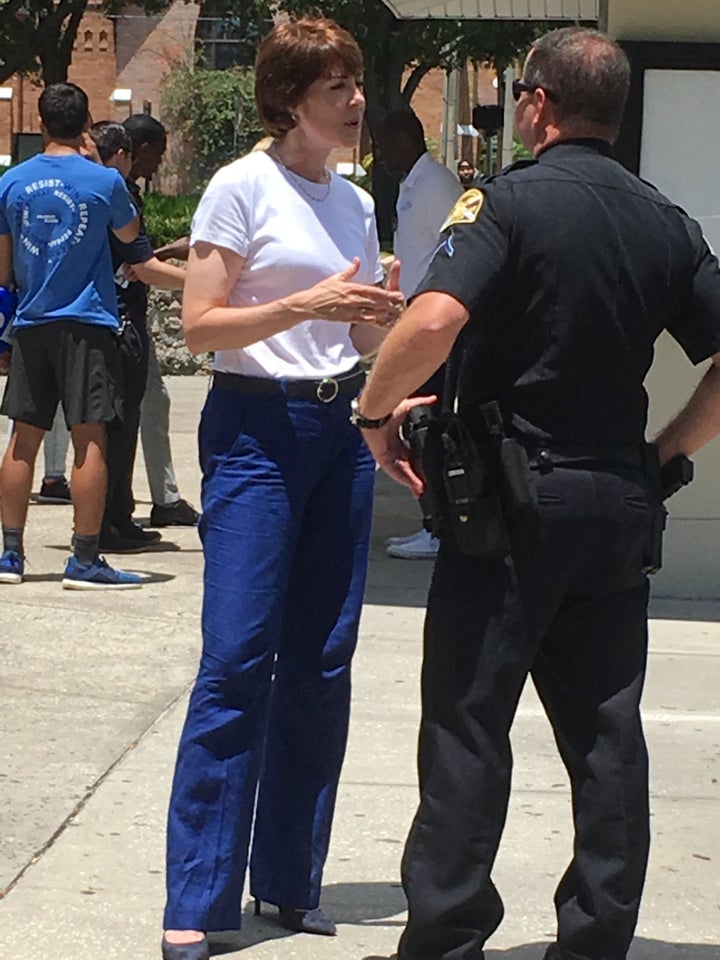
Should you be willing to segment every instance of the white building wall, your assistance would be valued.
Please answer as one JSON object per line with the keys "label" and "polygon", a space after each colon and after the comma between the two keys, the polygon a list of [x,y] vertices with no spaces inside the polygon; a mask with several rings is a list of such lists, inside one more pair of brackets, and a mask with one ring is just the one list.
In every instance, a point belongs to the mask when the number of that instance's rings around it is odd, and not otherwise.
{"label": "white building wall", "polygon": [[683,0],[682,4],[676,0],[608,0],[608,32],[617,39],[640,41],[674,41],[720,42],[720,3],[716,0]]}
{"label": "white building wall", "polygon": [[[677,202],[700,222],[711,247],[720,251],[720,191],[714,166],[708,159],[720,155],[720,124],[707,124],[707,102],[720,102],[720,71],[648,70],[643,77],[645,85],[640,174]],[[720,598],[720,440],[715,440],[695,457],[696,478],[692,485],[674,497],[668,504],[671,514],[667,532],[665,569],[652,581],[656,595]],[[658,344],[655,361],[647,385],[651,401],[651,436],[672,416],[688,397],[707,365],[693,369],[680,349],[669,336],[664,335]]]}

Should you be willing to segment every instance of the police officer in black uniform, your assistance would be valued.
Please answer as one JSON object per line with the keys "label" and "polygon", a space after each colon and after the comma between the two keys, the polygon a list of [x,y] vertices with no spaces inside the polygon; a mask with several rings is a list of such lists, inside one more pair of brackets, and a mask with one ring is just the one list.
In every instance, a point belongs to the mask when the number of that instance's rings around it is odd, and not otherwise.
{"label": "police officer in black uniform", "polygon": [[[629,83],[629,66],[622,49],[598,32],[570,28],[552,32],[535,42],[515,87],[517,131],[535,160],[514,166],[465,194],[450,215],[444,241],[410,307],[386,339],[354,415],[380,465],[419,494],[423,486],[397,428],[417,400],[403,400],[446,358],[461,331],[465,350],[459,377],[458,416],[478,438],[484,429],[481,404],[497,400],[507,436],[516,438],[527,454],[540,519],[534,534],[507,518],[512,549],[503,556],[467,556],[451,534],[443,539],[428,602],[422,687],[423,709],[419,753],[421,799],[402,861],[410,918],[400,943],[399,960],[482,960],[484,943],[501,922],[504,907],[490,877],[506,816],[512,764],[509,733],[524,682],[530,673],[549,718],[571,783],[575,841],[573,857],[556,891],[557,942],[548,948],[547,960],[625,960],[635,928],[648,855],[648,770],[639,709],[647,655],[647,580],[660,514],[652,456],[690,455],[720,430],[720,270],[696,223],[653,188],[626,171],[612,156]],[[694,364],[713,358],[692,399],[650,448],[645,442],[647,399],[642,386],[661,330],[668,329]]]}

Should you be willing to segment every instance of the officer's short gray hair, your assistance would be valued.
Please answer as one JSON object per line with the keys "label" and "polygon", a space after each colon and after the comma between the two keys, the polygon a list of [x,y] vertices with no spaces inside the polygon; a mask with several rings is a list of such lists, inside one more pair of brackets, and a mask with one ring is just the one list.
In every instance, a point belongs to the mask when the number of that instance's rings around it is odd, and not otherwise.
{"label": "officer's short gray hair", "polygon": [[619,129],[630,84],[630,66],[626,55],[618,44],[599,31],[573,27],[569,27],[550,32],[533,42],[523,78],[526,83],[540,87],[548,93],[554,106],[559,123],[577,122]]}

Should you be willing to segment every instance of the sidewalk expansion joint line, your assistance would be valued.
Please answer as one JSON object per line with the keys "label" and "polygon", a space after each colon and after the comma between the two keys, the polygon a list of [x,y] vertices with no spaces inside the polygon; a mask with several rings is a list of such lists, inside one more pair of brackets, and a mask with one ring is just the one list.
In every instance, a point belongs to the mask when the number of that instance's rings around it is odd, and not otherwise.
{"label": "sidewalk expansion joint line", "polygon": [[[107,617],[114,620],[118,619],[139,620],[143,622],[153,622],[166,626],[181,623],[185,626],[189,617],[169,619],[165,617],[153,617],[141,614],[137,614],[127,611],[109,613]],[[30,608],[43,611],[56,611],[63,614],[74,612],[73,607],[49,603],[41,603],[36,600],[32,602],[20,600],[15,600],[11,598],[10,603],[14,606]],[[200,616],[193,616],[194,623],[200,625]],[[84,613],[88,612],[86,608],[78,608],[77,612]],[[98,613],[102,615],[102,611],[92,611]]]}
{"label": "sidewalk expansion joint line", "polygon": [[131,752],[135,749],[154,726],[163,719],[186,694],[193,684],[190,684],[168,703],[152,722],[142,731],[95,781],[88,789],[69,814],[50,837],[31,857],[4,889],[0,890],[0,903],[20,881],[32,866],[37,863],[64,833],[74,820],[82,811],[104,782]]}

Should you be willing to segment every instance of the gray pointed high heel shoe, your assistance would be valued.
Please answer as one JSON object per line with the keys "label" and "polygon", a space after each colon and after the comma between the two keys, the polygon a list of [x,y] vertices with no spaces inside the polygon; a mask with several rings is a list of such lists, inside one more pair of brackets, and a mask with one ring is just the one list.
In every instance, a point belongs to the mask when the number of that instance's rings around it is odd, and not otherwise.
{"label": "gray pointed high heel shoe", "polygon": [[[319,907],[310,910],[278,906],[280,923],[286,929],[296,932],[302,932],[326,936],[335,936],[337,932],[336,925],[327,913]],[[255,897],[254,902],[255,906],[254,911],[256,916],[261,916],[261,901]]]}

